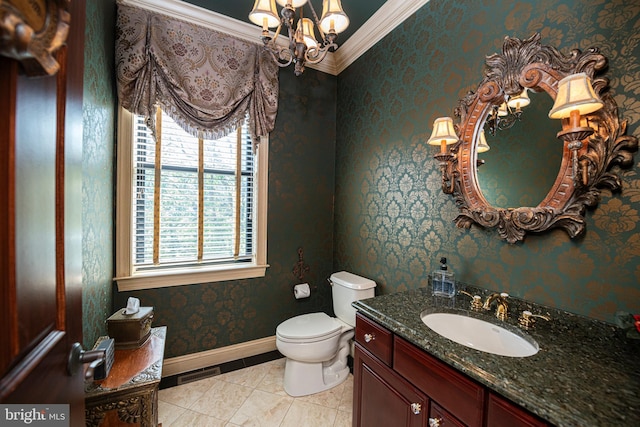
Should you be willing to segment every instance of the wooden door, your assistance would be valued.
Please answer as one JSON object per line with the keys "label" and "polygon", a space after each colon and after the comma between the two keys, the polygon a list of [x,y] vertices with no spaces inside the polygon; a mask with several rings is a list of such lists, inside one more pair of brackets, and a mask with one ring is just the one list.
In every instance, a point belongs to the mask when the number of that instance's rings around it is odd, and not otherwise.
{"label": "wooden door", "polygon": [[420,427],[426,425],[426,416],[429,410],[427,397],[385,365],[380,362],[356,344],[354,355],[354,402],[353,427]]}
{"label": "wooden door", "polygon": [[71,426],[84,425],[83,380],[82,371],[70,376],[67,369],[68,358],[73,343],[82,341],[81,237],[82,93],[85,7],[84,0],[6,0],[0,3],[0,34],[4,35],[0,42],[0,361],[0,403],[33,405],[52,404],[70,404]]}

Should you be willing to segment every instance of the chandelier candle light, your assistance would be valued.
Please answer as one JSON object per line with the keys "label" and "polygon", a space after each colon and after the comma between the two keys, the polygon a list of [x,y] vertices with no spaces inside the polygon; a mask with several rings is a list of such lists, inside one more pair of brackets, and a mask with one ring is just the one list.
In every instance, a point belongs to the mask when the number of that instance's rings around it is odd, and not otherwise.
{"label": "chandelier candle light", "polygon": [[487,120],[487,126],[491,135],[495,136],[497,130],[505,130],[511,128],[515,123],[517,121],[521,120],[522,112],[522,108],[528,106],[531,101],[528,95],[528,89],[524,88],[522,92],[512,97],[505,96],[506,101],[498,106],[494,106]]}
{"label": "chandelier candle light", "polygon": [[[344,31],[349,25],[349,19],[342,8],[340,0],[323,0],[322,18],[319,20],[310,0],[255,0],[254,6],[249,15],[249,19],[254,23],[262,27],[262,41],[271,54],[275,62],[281,67],[285,67],[294,62],[295,66],[295,75],[299,77],[304,71],[305,63],[315,64],[321,62],[326,56],[329,51],[333,52],[339,46],[335,43],[339,33]],[[285,46],[277,45],[277,39],[283,27],[287,29],[289,44]],[[304,4],[308,4],[311,11],[313,20],[302,16],[302,12]],[[321,41],[319,44],[315,36],[314,23],[320,33]],[[275,5],[276,2],[283,7],[279,18]],[[269,28],[276,28],[274,37],[272,37]],[[300,13],[296,25],[296,7]]]}

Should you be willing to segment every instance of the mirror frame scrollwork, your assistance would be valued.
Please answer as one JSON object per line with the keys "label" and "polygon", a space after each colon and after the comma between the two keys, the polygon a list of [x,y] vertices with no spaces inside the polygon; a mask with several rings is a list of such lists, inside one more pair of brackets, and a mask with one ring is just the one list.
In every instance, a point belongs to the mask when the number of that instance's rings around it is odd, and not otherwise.
{"label": "mirror frame scrollwork", "polygon": [[55,75],[59,71],[60,65],[54,56],[55,52],[66,42],[71,18],[69,10],[69,0],[0,0],[0,55],[16,59],[21,63],[25,74],[32,77],[37,76]]}
{"label": "mirror frame scrollwork", "polygon": [[[521,242],[528,232],[541,232],[554,228],[564,229],[572,239],[585,231],[584,215],[587,206],[597,206],[601,188],[607,187],[613,191],[621,189],[621,182],[617,173],[611,170],[613,166],[627,167],[633,164],[633,153],[638,147],[638,138],[625,134],[627,121],[619,119],[617,106],[609,87],[609,80],[602,76],[607,66],[607,58],[594,47],[583,52],[575,48],[566,56],[553,47],[540,44],[540,34],[535,34],[526,40],[505,37],[501,54],[487,56],[484,77],[475,92],[470,92],[460,101],[454,112],[461,121],[455,126],[460,140],[450,150],[448,164],[443,166],[443,191],[454,196],[460,214],[454,220],[459,228],[469,228],[474,224],[487,228],[497,228],[499,235],[509,243]],[[605,104],[603,108],[586,116],[589,124],[595,131],[593,135],[585,139],[578,153],[580,173],[585,169],[584,179],[573,180],[571,150],[564,144],[561,166],[554,184],[542,202],[536,207],[498,208],[490,205],[482,194],[477,177],[477,142],[486,120],[494,107],[505,101],[505,96],[517,95],[527,88],[536,92],[545,92],[555,100],[559,81],[565,76],[585,72],[592,79],[594,90]],[[562,120],[563,129],[568,128],[568,120]]]}

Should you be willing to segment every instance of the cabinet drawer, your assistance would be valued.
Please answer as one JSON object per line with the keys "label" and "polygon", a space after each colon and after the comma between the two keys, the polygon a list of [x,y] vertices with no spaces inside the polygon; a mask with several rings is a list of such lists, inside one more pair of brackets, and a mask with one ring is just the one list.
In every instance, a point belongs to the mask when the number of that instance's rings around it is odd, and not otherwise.
{"label": "cabinet drawer", "polygon": [[380,359],[384,363],[391,367],[392,357],[392,336],[391,332],[378,325],[359,313],[356,314],[355,341],[372,354]]}
{"label": "cabinet drawer", "polygon": [[435,358],[431,356],[399,337],[394,338],[393,364],[394,370],[412,382],[417,387],[446,410],[456,416],[458,420],[471,427],[481,427],[483,420],[483,411],[485,392],[484,387]]}

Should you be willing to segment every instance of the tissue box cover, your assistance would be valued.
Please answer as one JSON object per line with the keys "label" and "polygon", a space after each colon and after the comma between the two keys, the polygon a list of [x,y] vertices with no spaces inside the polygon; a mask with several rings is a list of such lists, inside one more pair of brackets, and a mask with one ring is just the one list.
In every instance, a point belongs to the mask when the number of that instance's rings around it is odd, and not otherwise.
{"label": "tissue box cover", "polygon": [[153,307],[140,307],[139,312],[129,315],[124,314],[124,309],[119,310],[107,319],[107,323],[108,335],[115,340],[115,349],[131,349],[140,347],[146,342],[150,335],[152,321],[153,319]]}
{"label": "tissue box cover", "polygon": [[115,343],[114,339],[106,336],[100,336],[96,342],[92,350],[102,350],[104,353],[104,361],[95,368],[94,373],[94,380],[100,380],[104,379],[108,376],[113,365],[114,359],[114,351]]}

